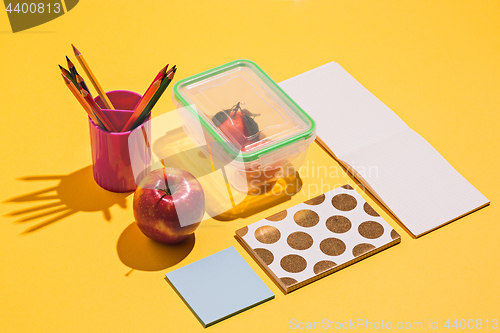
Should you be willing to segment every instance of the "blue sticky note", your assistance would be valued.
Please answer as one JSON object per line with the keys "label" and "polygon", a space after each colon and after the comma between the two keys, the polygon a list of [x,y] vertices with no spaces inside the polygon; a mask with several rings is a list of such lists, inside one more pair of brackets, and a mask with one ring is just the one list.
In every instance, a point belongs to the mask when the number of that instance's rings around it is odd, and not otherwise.
{"label": "blue sticky note", "polygon": [[166,274],[166,278],[181,297],[200,321],[204,327],[206,327],[274,298],[274,294],[270,290],[240,255],[234,247],[231,247]]}

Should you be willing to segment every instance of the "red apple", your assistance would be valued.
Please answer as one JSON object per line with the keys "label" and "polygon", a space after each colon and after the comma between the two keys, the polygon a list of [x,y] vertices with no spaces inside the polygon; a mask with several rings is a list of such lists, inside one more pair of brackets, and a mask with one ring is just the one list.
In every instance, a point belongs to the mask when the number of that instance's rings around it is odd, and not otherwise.
{"label": "red apple", "polygon": [[194,232],[200,224],[205,211],[205,202],[204,193],[200,183],[193,175],[186,171],[172,168],[164,168],[152,171],[144,178],[135,191],[133,205],[134,216],[140,230],[148,237],[160,243],[173,244],[181,242]]}
{"label": "red apple", "polygon": [[257,123],[254,119],[259,114],[254,114],[247,110],[241,108],[241,102],[239,102],[230,109],[229,109],[218,112],[212,119],[214,123],[229,139],[232,143],[237,144],[240,148],[257,141],[259,137],[259,127]]}

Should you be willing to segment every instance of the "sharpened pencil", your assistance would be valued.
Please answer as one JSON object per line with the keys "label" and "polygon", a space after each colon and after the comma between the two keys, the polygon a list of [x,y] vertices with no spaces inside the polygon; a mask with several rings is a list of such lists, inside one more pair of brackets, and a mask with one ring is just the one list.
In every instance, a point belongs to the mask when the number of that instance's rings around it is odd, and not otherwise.
{"label": "sharpened pencil", "polygon": [[70,71],[69,71],[60,65],[58,65],[60,69],[62,74],[71,81],[76,88],[78,88],[78,84],[76,80],[77,79],[74,79]]}
{"label": "sharpened pencil", "polygon": [[91,96],[92,98],[92,96],[86,84],[85,83],[84,79],[83,79],[78,73],[76,77],[78,85],[83,89],[87,91]]}
{"label": "sharpened pencil", "polygon": [[168,68],[169,64],[168,64],[163,68],[162,68],[155,78],[155,80],[153,80],[153,82],[160,78],[164,78],[162,77],[166,75],[165,74]]}
{"label": "sharpened pencil", "polygon": [[166,73],[166,77],[162,81],[160,86],[153,96],[144,109],[141,114],[135,122],[130,128],[130,130],[140,125],[150,114],[152,109],[165,90],[173,79],[177,69],[174,65],[174,67]]}
{"label": "sharpened pencil", "polygon": [[74,79],[75,78],[76,80],[76,76],[77,74],[76,69],[74,65],[68,57],[67,55],[66,57],[68,68],[70,72]]}
{"label": "sharpened pencil", "polygon": [[149,86],[146,90],[146,91],[142,96],[141,98],[137,103],[133,110],[135,111],[137,108],[137,107],[142,101],[146,95],[149,90],[150,90],[152,86],[158,79],[162,80],[165,75],[167,69],[169,65],[168,64],[163,68],[161,69]]}
{"label": "sharpened pencil", "polygon": [[161,79],[157,79],[148,89],[138,104],[134,109],[134,112],[127,122],[123,127],[121,131],[122,132],[128,131],[132,129],[131,127],[140,116],[142,112],[161,85]]}
{"label": "sharpened pencil", "polygon": [[115,109],[111,102],[97,80],[87,63],[83,56],[74,45],[72,45],[75,55],[87,75],[87,76],[96,90],[104,104],[107,109]]}
{"label": "sharpened pencil", "polygon": [[98,124],[97,118],[96,117],[91,107],[70,80],[63,74],[61,74],[67,87],[68,87],[78,101],[87,113],[94,123]]}
{"label": "sharpened pencil", "polygon": [[[90,94],[91,94],[86,84],[79,74],[75,66],[74,65],[66,55],[66,57],[67,61],[70,72],[75,81],[79,84]],[[81,79],[81,81],[78,80],[79,76]]]}
{"label": "sharpened pencil", "polygon": [[167,71],[165,75],[167,76],[171,73],[175,71],[176,71],[177,68],[175,64],[171,69]]}

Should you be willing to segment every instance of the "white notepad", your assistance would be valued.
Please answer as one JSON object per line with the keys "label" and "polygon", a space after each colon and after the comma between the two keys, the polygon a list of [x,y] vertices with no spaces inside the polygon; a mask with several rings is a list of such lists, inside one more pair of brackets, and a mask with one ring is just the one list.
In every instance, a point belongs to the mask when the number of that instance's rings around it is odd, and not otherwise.
{"label": "white notepad", "polygon": [[318,142],[361,181],[405,226],[411,233],[417,237],[489,204],[489,200],[476,189],[447,162],[428,142],[404,123],[396,114],[358,82],[337,63],[332,62],[279,83],[285,92],[293,99],[316,121],[318,138]]}

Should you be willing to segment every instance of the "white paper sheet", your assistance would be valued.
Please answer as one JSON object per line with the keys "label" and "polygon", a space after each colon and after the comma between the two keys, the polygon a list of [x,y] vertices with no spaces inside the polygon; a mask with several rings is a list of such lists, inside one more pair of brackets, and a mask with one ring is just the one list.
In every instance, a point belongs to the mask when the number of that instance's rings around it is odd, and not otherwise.
{"label": "white paper sheet", "polygon": [[419,236],[488,204],[489,200],[476,189],[447,162],[429,143],[405,124],[396,114],[365,88],[337,63],[332,62],[279,83],[285,92],[301,106],[316,122],[319,140],[344,166],[358,175],[358,179],[398,218],[413,235]]}

